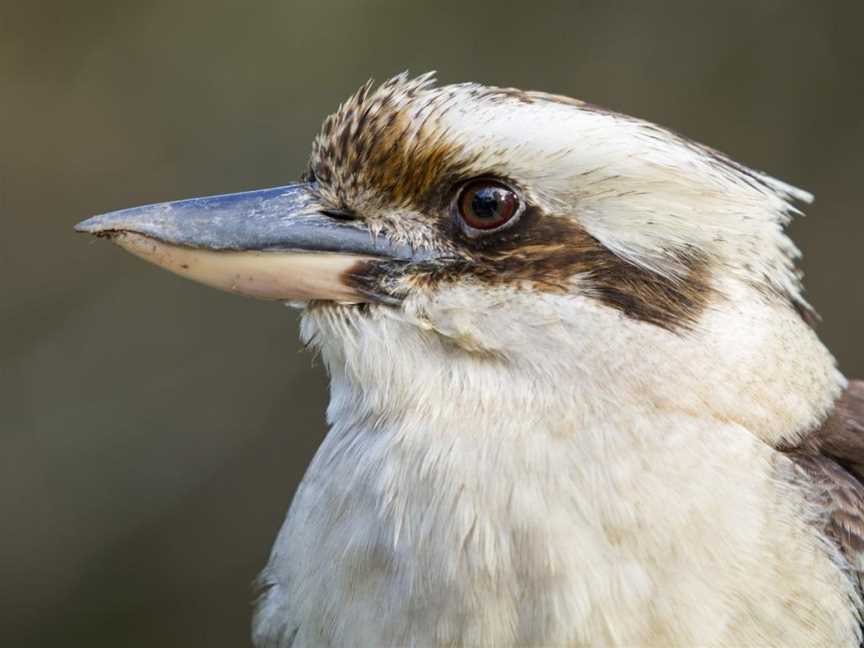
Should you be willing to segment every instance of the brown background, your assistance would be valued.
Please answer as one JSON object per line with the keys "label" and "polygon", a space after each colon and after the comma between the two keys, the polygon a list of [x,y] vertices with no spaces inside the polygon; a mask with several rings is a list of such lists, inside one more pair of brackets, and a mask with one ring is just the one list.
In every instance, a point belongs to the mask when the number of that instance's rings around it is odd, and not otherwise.
{"label": "brown background", "polygon": [[862,175],[864,171],[864,48],[861,44],[862,3],[769,1],[713,2],[482,2],[146,1],[5,2],[0,7],[0,517],[0,637],[4,646],[247,646],[252,579],[263,564],[297,482],[324,431],[325,375],[296,341],[296,314],[283,307],[219,294],[158,271],[108,245],[72,234],[71,225],[90,214],[148,202],[282,184],[298,176],[320,119],[368,77],[437,69],[443,82],[470,80],[564,93],[663,123],[816,193],[819,201],[792,228],[806,255],[809,295],[825,319],[820,330],[847,373],[864,375],[864,351],[858,340],[864,315],[860,278]]}

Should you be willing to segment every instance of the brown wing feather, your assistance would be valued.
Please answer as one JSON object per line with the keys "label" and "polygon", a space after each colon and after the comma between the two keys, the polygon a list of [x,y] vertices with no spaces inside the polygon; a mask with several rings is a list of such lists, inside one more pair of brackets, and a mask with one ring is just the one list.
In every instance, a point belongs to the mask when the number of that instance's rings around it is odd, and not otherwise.
{"label": "brown wing feather", "polygon": [[819,486],[829,512],[828,532],[841,549],[850,565],[858,574],[859,583],[864,584],[864,381],[852,381],[836,404],[834,411],[821,427],[808,434],[797,446],[779,447]]}

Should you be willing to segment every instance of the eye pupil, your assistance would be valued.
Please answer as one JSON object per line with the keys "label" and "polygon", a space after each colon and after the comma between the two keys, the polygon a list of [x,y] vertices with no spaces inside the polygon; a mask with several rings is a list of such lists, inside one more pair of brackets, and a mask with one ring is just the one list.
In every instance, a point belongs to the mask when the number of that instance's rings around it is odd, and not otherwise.
{"label": "eye pupil", "polygon": [[471,206],[475,217],[485,220],[492,220],[496,219],[503,207],[504,199],[500,194],[501,189],[489,187],[478,190],[474,195]]}
{"label": "eye pupil", "polygon": [[459,202],[459,211],[463,221],[468,227],[478,230],[490,230],[499,228],[513,218],[517,211],[519,203],[518,197],[515,192],[504,185],[491,180],[475,180],[466,185],[463,190]]}

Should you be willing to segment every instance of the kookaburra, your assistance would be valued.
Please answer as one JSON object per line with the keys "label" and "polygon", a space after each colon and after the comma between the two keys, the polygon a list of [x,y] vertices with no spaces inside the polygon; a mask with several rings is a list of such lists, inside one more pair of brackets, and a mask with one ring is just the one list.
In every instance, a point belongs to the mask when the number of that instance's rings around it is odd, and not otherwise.
{"label": "kookaburra", "polygon": [[622,646],[808,646],[857,646],[861,639],[864,490],[864,386],[847,383],[813,329],[786,223],[810,195],[656,125],[565,97],[469,83],[437,86],[430,74],[411,79],[402,74],[377,87],[367,83],[323,123],[301,182],[277,188],[127,209],[88,219],[78,226],[180,275],[237,293],[287,302],[302,308],[302,338],[322,356],[330,375],[329,432],[302,481],[263,574],[253,633],[256,646]]}

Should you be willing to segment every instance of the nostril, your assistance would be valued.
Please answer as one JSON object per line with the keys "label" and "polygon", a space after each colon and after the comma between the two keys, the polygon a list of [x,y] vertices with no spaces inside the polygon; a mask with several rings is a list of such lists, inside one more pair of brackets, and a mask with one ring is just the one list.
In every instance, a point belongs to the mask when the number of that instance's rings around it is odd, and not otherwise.
{"label": "nostril", "polygon": [[335,208],[333,209],[322,209],[321,213],[338,220],[348,221],[357,220],[358,216],[354,211],[347,208]]}

